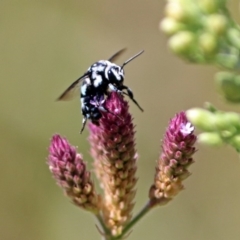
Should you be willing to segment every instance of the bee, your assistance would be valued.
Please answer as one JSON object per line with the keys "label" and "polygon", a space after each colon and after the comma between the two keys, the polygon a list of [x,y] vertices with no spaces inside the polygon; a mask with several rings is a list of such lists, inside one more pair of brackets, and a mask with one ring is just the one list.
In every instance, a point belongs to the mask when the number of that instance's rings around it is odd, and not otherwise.
{"label": "bee", "polygon": [[113,63],[125,50],[124,48],[116,53],[107,60],[101,60],[96,62],[90,66],[86,72],[69,86],[57,99],[58,101],[63,100],[70,100],[73,93],[76,89],[80,88],[80,94],[81,108],[83,117],[82,126],[80,133],[82,133],[85,127],[87,120],[91,120],[94,124],[98,124],[99,119],[101,118],[102,114],[101,112],[107,112],[111,114],[116,115],[104,107],[104,103],[110,91],[114,91],[123,94],[127,95],[138,107],[142,112],[143,110],[135,99],[132,90],[128,86],[124,85],[124,80],[125,76],[124,71],[124,66],[143,53],[145,51],[142,51],[133,56],[122,64],[122,66]]}

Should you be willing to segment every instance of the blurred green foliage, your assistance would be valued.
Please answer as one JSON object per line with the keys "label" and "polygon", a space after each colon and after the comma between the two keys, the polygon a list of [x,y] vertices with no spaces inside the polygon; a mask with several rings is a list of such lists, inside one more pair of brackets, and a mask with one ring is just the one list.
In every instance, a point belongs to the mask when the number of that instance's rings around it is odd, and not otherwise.
{"label": "blurred green foliage", "polygon": [[[55,99],[69,84],[83,73],[94,61],[107,58],[122,47],[128,47],[128,52],[119,60],[122,62],[141,49],[145,49],[145,54],[126,67],[126,84],[133,89],[137,100],[143,107],[146,112],[142,113],[131,103],[131,108],[136,124],[138,149],[140,154],[138,192],[136,199],[136,209],[143,205],[147,199],[148,189],[153,181],[155,161],[158,157],[160,141],[169,119],[177,112],[191,107],[200,106],[207,100],[224,109],[226,105],[215,94],[212,78],[214,69],[185,64],[173,56],[166,47],[167,40],[157,27],[163,15],[164,2],[123,0],[84,1],[42,0],[1,0],[0,17],[0,78],[1,84],[0,125],[1,133],[0,146],[1,188],[0,209],[0,240],[55,240],[100,239],[92,218],[69,203],[51,177],[46,164],[47,149],[51,135],[56,132],[66,135],[72,143],[79,146],[79,151],[83,153],[91,169],[91,159],[88,152],[87,131],[82,135],[78,134],[81,124],[80,104],[78,99],[68,103],[55,103]],[[154,239],[238,240],[240,235],[239,204],[240,198],[239,185],[240,179],[239,172],[240,166],[235,153],[229,149],[214,149],[201,148],[191,169],[194,174],[185,183],[186,190],[179,195],[168,206],[156,209],[138,224],[128,239]],[[237,106],[231,106],[232,111],[239,110]],[[233,3],[232,9],[237,9],[237,3]]]}

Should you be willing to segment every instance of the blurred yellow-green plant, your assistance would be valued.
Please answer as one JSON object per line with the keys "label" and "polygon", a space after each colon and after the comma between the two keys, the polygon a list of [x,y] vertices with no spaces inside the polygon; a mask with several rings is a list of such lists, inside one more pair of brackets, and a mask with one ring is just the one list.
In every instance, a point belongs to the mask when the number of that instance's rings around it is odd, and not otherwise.
{"label": "blurred yellow-green plant", "polygon": [[[226,71],[217,73],[215,82],[220,93],[229,103],[240,103],[240,77],[239,73],[240,67],[240,27],[232,18],[226,5],[227,0],[169,0],[166,5],[165,10],[166,16],[161,23],[161,28],[165,33],[169,35],[169,46],[173,52],[188,61],[193,63],[200,64],[214,65],[224,69]],[[204,131],[199,137],[199,141],[211,145],[220,145],[225,142],[235,148],[238,152],[240,148],[240,115],[236,113],[220,111],[212,107],[206,110],[198,108],[189,110],[187,114],[192,123]]]}

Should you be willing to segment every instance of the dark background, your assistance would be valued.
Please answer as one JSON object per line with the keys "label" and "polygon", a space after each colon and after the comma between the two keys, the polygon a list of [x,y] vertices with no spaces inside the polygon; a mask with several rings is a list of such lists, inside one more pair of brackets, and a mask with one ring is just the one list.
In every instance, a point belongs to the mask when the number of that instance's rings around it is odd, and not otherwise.
{"label": "dark background", "polygon": [[[138,180],[135,212],[139,210],[147,200],[148,190],[153,180],[155,163],[160,150],[160,141],[170,118],[177,112],[194,107],[201,107],[205,101],[209,101],[221,109],[239,111],[239,106],[228,106],[216,92],[213,80],[215,67],[191,65],[174,56],[167,47],[167,38],[159,29],[159,23],[164,14],[164,1],[104,0],[100,1],[52,0],[1,0],[0,17],[0,98],[0,170],[0,240],[82,240],[100,239],[92,216],[72,205],[55,184],[46,164],[47,150],[51,136],[57,132],[67,137],[73,145],[77,145],[91,169],[91,161],[87,139],[88,131],[79,136],[82,119],[78,97],[73,102],[59,103],[54,101],[63,90],[84,72],[94,61],[107,58],[120,49],[125,47],[129,49],[118,62],[120,64],[143,48],[146,53],[125,67],[126,76],[125,83],[133,89],[136,98],[146,112],[142,113],[131,103],[130,110],[134,117],[137,132],[136,136],[137,146],[140,157],[138,164]],[[195,156],[196,163],[190,169],[193,175],[185,181],[185,190],[166,206],[155,209],[137,224],[128,239],[201,240],[238,240],[240,235],[240,173],[240,164],[238,156],[234,150],[229,147],[213,148],[198,146],[199,150]],[[238,10],[237,1],[232,1],[231,8]]]}

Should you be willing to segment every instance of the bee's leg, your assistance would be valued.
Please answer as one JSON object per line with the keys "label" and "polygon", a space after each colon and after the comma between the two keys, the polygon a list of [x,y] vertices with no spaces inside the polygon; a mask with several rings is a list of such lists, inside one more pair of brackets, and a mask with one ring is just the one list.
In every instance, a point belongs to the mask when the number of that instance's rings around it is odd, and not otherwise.
{"label": "bee's leg", "polygon": [[81,135],[85,127],[87,121],[87,117],[84,116],[84,117],[82,121],[82,127],[80,133]]}
{"label": "bee's leg", "polygon": [[130,88],[124,85],[123,85],[119,87],[121,91],[122,90],[126,89],[127,93],[123,92],[121,93],[123,93],[129,97],[138,107],[143,113],[144,110],[142,108],[134,98],[133,92],[132,92]]}
{"label": "bee's leg", "polygon": [[112,91],[122,93],[122,91],[112,84],[110,84],[112,83],[108,84],[109,89]]}

